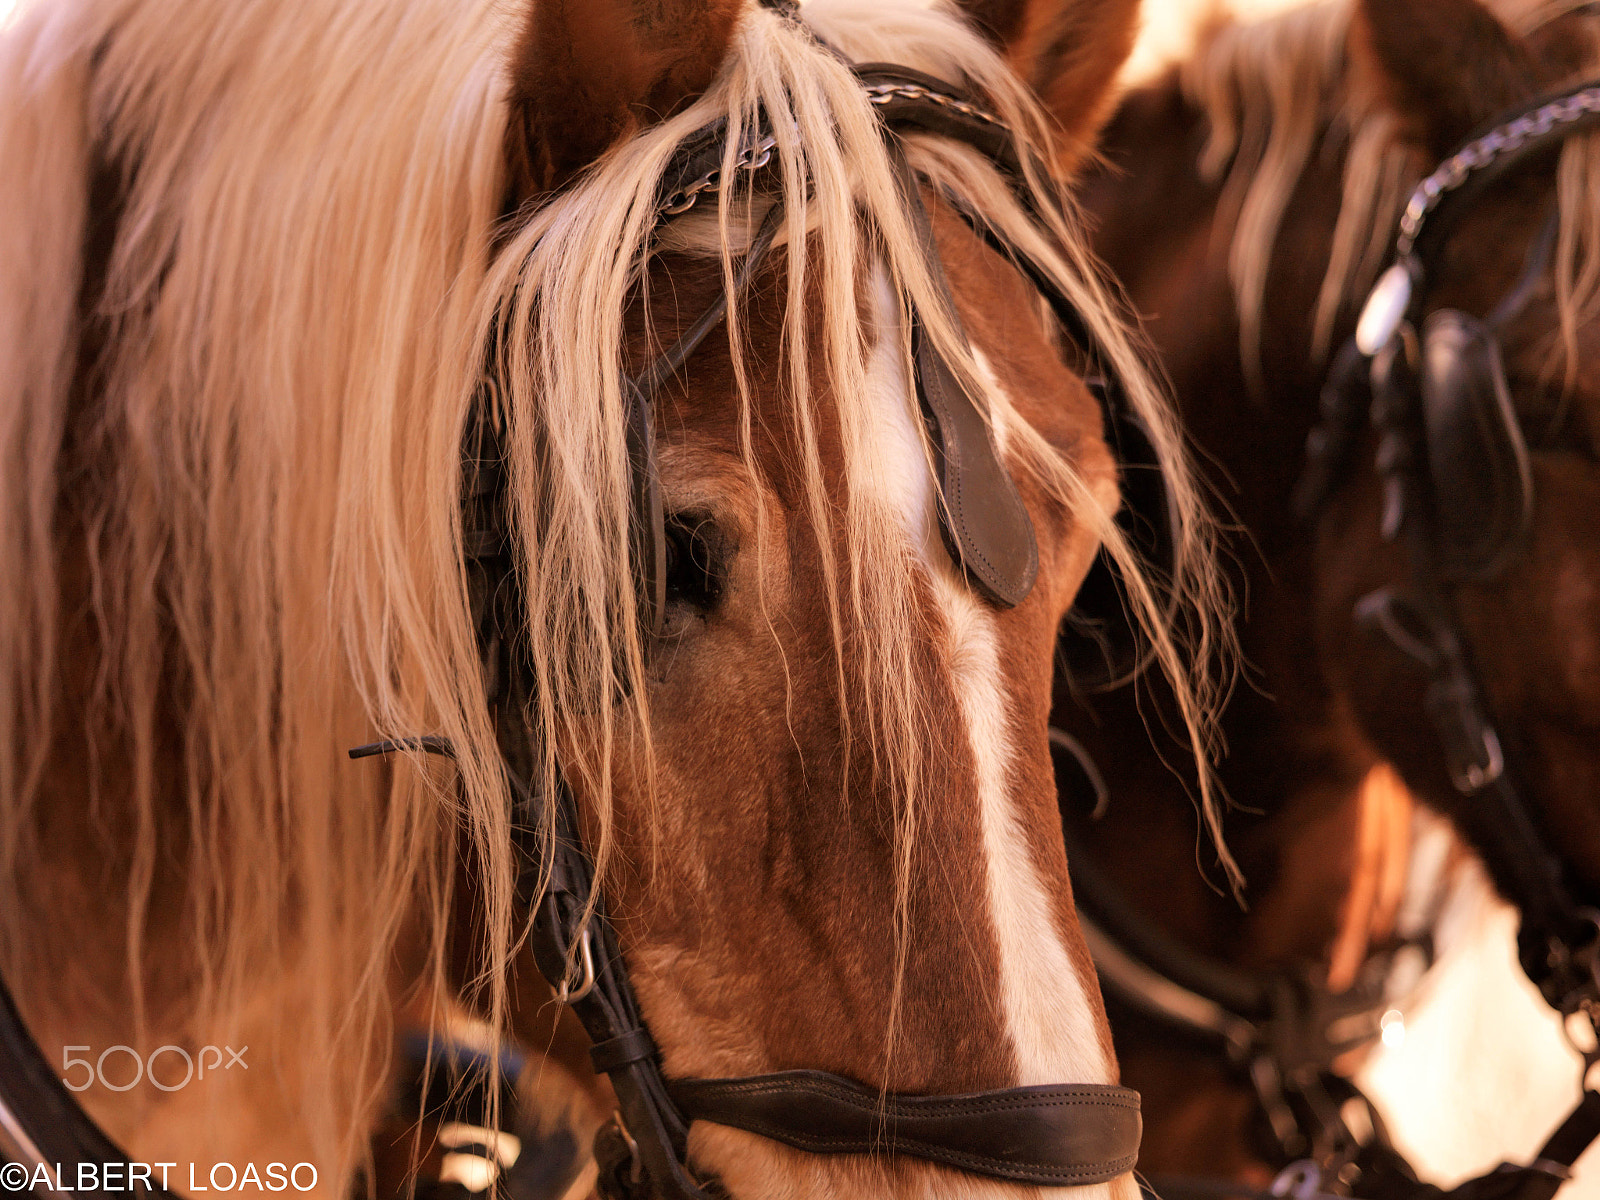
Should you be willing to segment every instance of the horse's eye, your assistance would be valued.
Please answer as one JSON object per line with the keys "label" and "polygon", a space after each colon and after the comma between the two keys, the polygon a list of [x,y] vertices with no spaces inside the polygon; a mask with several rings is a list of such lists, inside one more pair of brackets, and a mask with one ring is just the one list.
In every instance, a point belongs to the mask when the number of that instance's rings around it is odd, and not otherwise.
{"label": "horse's eye", "polygon": [[721,541],[715,523],[705,514],[682,512],[669,515],[665,523],[666,545],[666,600],[668,605],[683,604],[707,612],[714,608],[722,593],[723,579],[721,556]]}

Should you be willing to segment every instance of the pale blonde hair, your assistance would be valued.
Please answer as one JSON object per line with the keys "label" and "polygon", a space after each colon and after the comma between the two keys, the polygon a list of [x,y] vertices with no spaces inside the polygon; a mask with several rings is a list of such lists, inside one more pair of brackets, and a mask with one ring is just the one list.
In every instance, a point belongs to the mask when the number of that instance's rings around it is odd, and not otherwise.
{"label": "pale blonde hair", "polygon": [[[1431,166],[1400,140],[1395,119],[1374,97],[1354,94],[1347,78],[1347,47],[1353,0],[1324,0],[1263,20],[1219,24],[1181,69],[1183,89],[1211,123],[1200,167],[1206,178],[1223,181],[1220,229],[1231,229],[1228,247],[1229,274],[1240,319],[1241,356],[1250,386],[1261,389],[1260,341],[1265,285],[1286,208],[1303,171],[1320,147],[1339,147],[1345,151],[1341,206],[1313,320],[1313,352],[1324,358],[1339,314],[1361,301],[1390,255],[1395,224],[1412,189]],[[1559,363],[1570,386],[1576,376],[1577,328],[1600,313],[1600,150],[1593,134],[1571,138],[1562,147],[1556,192],[1560,217],[1555,273],[1561,354],[1552,357],[1552,373]],[[1572,0],[1490,0],[1488,7],[1514,32],[1525,34],[1582,6]]]}
{"label": "pale blonde hair", "polygon": [[[361,1159],[365,1116],[384,1074],[392,954],[415,925],[437,968],[448,916],[449,863],[462,838],[482,870],[483,1002],[497,1020],[515,946],[507,796],[486,708],[461,563],[461,438],[486,362],[499,371],[538,698],[532,714],[546,787],[561,767],[596,805],[601,867],[611,858],[611,780],[621,738],[650,729],[628,542],[622,391],[624,306],[646,275],[659,177],[686,135],[717,118],[746,140],[764,115],[775,137],[789,238],[783,363],[811,519],[820,537],[834,632],[875,685],[858,735],[898,781],[902,874],[909,869],[928,728],[912,680],[911,559],[865,483],[884,421],[868,408],[861,267],[878,259],[962,373],[980,375],[940,305],[904,211],[876,118],[848,67],[791,18],[751,6],[716,83],[695,105],[611,151],[517,229],[500,228],[505,69],[518,15],[504,0],[300,0],[271,6],[198,1],[183,10],[122,0],[79,0],[31,9],[0,52],[0,181],[4,403],[0,413],[8,571],[0,588],[3,855],[8,972],[38,917],[14,899],[25,868],[59,660],[58,456],[66,434],[91,163],[123,169],[123,202],[99,311],[111,334],[95,428],[107,475],[83,495],[95,618],[106,640],[97,697],[133,756],[127,971],[139,995],[162,798],[154,721],[175,668],[193,693],[181,715],[186,814],[195,836],[185,869],[185,924],[202,986],[189,1018],[196,1031],[220,1028],[277,982],[277,1004],[313,1071],[297,1111],[338,1173]],[[1172,683],[1198,757],[1207,817],[1214,822],[1209,762],[1228,634],[1208,518],[1174,421],[1057,185],[1030,178],[1049,221],[1038,229],[990,166],[957,149],[919,142],[913,159],[1030,254],[1081,311],[1157,445],[1182,525],[1171,578],[1150,574],[1075,472],[990,392],[1019,459],[1089,522],[1120,567],[1155,660]],[[826,1],[804,11],[835,47],[975,81],[1028,146],[1048,145],[1048,124],[996,54],[951,13],[908,2]],[[347,745],[425,731],[452,739],[458,773],[417,761],[390,773],[344,760]],[[732,188],[717,198],[721,263],[730,281],[752,197]],[[825,492],[816,428],[825,395],[842,432],[845,494]],[[731,319],[746,467],[758,480],[742,329]],[[811,378],[807,347],[820,345],[826,388]]]}

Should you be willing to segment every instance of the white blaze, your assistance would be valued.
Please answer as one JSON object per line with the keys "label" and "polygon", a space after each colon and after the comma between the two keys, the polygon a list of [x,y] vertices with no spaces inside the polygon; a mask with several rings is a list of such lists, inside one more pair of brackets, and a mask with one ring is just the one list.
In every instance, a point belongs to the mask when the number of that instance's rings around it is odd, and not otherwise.
{"label": "white blaze", "polygon": [[[916,399],[903,354],[899,309],[882,271],[873,278],[880,337],[871,357],[869,385],[887,416],[886,459],[878,475],[890,503],[901,512],[908,535],[921,552],[946,628],[954,687],[975,766],[983,834],[989,906],[1001,962],[997,987],[1018,1067],[1017,1085],[1113,1082],[1112,1068],[1098,1038],[1093,1007],[1055,924],[1053,900],[1039,876],[1011,793],[1012,751],[995,611],[963,582],[947,555],[937,525],[937,497],[914,408]],[[1058,1190],[1076,1197],[1134,1195],[1130,1175],[1111,1185]]]}

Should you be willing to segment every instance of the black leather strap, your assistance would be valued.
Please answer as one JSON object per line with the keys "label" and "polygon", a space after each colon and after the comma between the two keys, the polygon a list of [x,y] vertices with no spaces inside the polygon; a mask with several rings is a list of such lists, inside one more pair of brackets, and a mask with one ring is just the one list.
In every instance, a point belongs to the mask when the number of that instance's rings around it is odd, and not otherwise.
{"label": "black leather strap", "polygon": [[[1193,951],[1152,924],[1096,864],[1066,814],[1101,798],[1091,785],[1098,772],[1076,740],[1052,736],[1052,752],[1063,813],[1062,831],[1072,868],[1079,918],[1108,1003],[1116,999],[1164,1025],[1174,1035],[1214,1050],[1225,1069],[1247,1079],[1255,1092],[1266,1130],[1276,1139],[1280,1167],[1296,1160],[1342,1182],[1331,1187],[1375,1200],[1396,1200],[1395,1189],[1416,1175],[1390,1142],[1375,1106],[1354,1084],[1335,1073],[1332,1066],[1345,1053],[1376,1040],[1380,1032],[1379,1014],[1392,1005],[1387,986],[1400,954],[1411,952],[1431,963],[1432,933],[1392,942],[1370,952],[1354,986],[1337,995],[1328,992],[1321,972],[1311,967],[1251,972]],[[1193,1178],[1177,1190],[1182,1196],[1192,1184],[1233,1194],[1234,1184]],[[1365,1113],[1366,1120],[1354,1119],[1352,1103]]]}
{"label": "black leather strap", "polygon": [[1422,326],[1422,368],[1420,373],[1423,439],[1432,491],[1432,509],[1437,565],[1442,577],[1451,581],[1485,582],[1497,578],[1525,552],[1533,518],[1533,487],[1529,455],[1508,390],[1498,342],[1489,323],[1461,310],[1441,309],[1428,315]]}
{"label": "black leather strap", "polygon": [[1377,468],[1385,487],[1384,536],[1405,546],[1411,571],[1407,589],[1381,588],[1358,602],[1355,619],[1368,623],[1431,674],[1425,702],[1452,782],[1465,801],[1455,816],[1456,825],[1484,861],[1498,889],[1520,910],[1519,956],[1523,969],[1552,1005],[1565,1014],[1577,1011],[1584,996],[1595,995],[1596,926],[1592,915],[1575,903],[1564,876],[1561,856],[1552,851],[1513,767],[1505,758],[1502,739],[1484,699],[1484,690],[1459,629],[1453,591],[1440,572],[1438,534],[1432,519],[1425,450],[1417,444],[1422,390],[1401,339],[1397,338],[1377,353],[1372,362],[1373,424],[1379,435]]}
{"label": "black leather strap", "polygon": [[811,1153],[832,1154],[892,1153],[911,1156],[992,1178],[1050,1186],[1072,1186],[1107,1181],[1134,1168],[1142,1129],[1138,1093],[1117,1086],[1084,1084],[1031,1086],[964,1095],[930,1096],[886,1095],[840,1076],[814,1071],[791,1071],[755,1077],[681,1082],[669,1085],[674,1100],[688,1117],[743,1129]]}
{"label": "black leather strap", "polygon": [[647,1029],[637,1028],[592,1045],[589,1056],[597,1073],[608,1073],[630,1064],[648,1059],[656,1055],[657,1049]]}
{"label": "black leather strap", "polygon": [[1546,1142],[1531,1163],[1523,1165],[1505,1163],[1442,1194],[1424,1186],[1412,1194],[1417,1200],[1462,1200],[1551,1200],[1571,1176],[1571,1167],[1600,1133],[1600,1093],[1586,1090],[1578,1104]]}

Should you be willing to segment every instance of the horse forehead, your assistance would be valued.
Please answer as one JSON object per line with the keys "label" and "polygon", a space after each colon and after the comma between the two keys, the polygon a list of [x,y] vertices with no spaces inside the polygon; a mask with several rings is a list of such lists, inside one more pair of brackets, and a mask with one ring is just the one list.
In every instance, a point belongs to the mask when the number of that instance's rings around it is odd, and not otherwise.
{"label": "horse forehead", "polygon": [[[665,463],[676,444],[722,454],[721,463],[744,462],[746,446],[765,483],[785,508],[803,507],[806,488],[803,426],[809,426],[823,473],[836,483],[843,466],[839,414],[832,397],[826,358],[813,335],[805,348],[808,386],[807,421],[801,422],[790,388],[785,345],[788,280],[786,251],[779,246],[728,322],[712,333],[657,397],[657,438]],[[653,275],[648,297],[634,304],[627,317],[630,367],[638,370],[703,316],[725,288],[720,260],[703,255],[665,254]],[[804,301],[809,313],[822,313],[824,300],[820,282],[808,276]],[[736,372],[729,340],[730,330],[736,330],[744,366],[743,378]]]}

